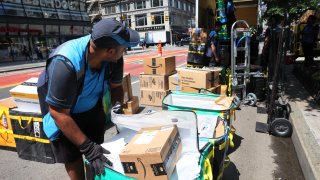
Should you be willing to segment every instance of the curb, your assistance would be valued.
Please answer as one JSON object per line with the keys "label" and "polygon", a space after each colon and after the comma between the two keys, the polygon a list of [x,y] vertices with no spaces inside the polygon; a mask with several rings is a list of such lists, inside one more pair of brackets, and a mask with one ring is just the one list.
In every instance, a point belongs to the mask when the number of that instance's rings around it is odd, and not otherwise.
{"label": "curb", "polygon": [[[38,68],[44,67],[47,65],[43,64],[45,65],[40,64],[30,65],[28,63],[28,66],[18,65],[14,65],[14,67],[10,68],[11,67],[7,67],[3,69],[0,69],[0,73],[3,73],[15,71],[24,70]],[[18,66],[20,67],[17,67]]]}
{"label": "curb", "polygon": [[293,126],[293,133],[291,138],[294,145],[295,149],[299,162],[301,168],[303,173],[306,180],[320,180],[320,146],[317,141],[315,136],[310,128],[310,118],[318,118],[316,117],[312,117],[304,116],[311,112],[306,109],[306,100],[311,98],[309,94],[294,75],[293,76],[292,71],[287,71],[289,81],[291,81],[290,85],[292,92],[287,94],[293,95],[291,94],[300,92],[299,98],[289,102],[292,111],[289,119]]}
{"label": "curb", "polygon": [[319,150],[320,148],[317,144],[316,140],[313,138],[309,138],[313,136],[308,126],[304,120],[304,118],[296,103],[292,102],[290,104],[293,112],[290,116],[290,121],[292,122],[293,126],[293,130],[292,139],[299,162],[301,168],[303,172],[305,179],[310,180],[320,180],[320,165],[318,161],[319,161],[320,154]]}

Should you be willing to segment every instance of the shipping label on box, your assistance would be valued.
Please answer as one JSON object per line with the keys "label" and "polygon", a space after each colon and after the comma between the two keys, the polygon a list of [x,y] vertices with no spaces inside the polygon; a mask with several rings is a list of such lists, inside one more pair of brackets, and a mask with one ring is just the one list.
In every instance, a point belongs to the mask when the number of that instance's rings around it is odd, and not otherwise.
{"label": "shipping label on box", "polygon": [[168,75],[172,74],[175,70],[176,66],[175,61],[175,56],[169,56],[167,57],[160,57],[146,58],[144,61],[144,74]]}
{"label": "shipping label on box", "polygon": [[154,75],[140,74],[140,88],[143,89],[163,90],[168,90],[169,86],[168,81],[168,76],[158,75]]}
{"label": "shipping label on box", "polygon": [[162,106],[162,102],[163,98],[167,95],[169,91],[167,90],[156,90],[140,89],[140,103],[144,105],[157,106]]}
{"label": "shipping label on box", "polygon": [[172,174],[176,164],[180,156],[181,152],[181,139],[176,125],[172,125],[168,126],[164,126],[149,128],[144,128],[139,131],[128,144],[119,155],[125,174],[128,176],[139,179],[165,180],[169,179]]}
{"label": "shipping label on box", "polygon": [[180,82],[179,77],[177,73],[170,75],[169,78],[169,90],[174,91],[179,91],[181,90],[180,86]]}
{"label": "shipping label on box", "polygon": [[202,70],[188,69],[182,69],[182,68],[178,70],[178,74],[180,81],[180,85],[183,86],[208,89],[212,87],[212,73],[209,71]]}

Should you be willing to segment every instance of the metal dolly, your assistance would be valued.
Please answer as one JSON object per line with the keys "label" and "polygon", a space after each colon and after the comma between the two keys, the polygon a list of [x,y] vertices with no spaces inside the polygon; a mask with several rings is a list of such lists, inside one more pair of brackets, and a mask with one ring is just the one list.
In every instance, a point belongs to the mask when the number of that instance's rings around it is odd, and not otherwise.
{"label": "metal dolly", "polygon": [[[234,23],[233,24],[231,30],[231,73],[229,77],[229,81],[231,81],[232,89],[231,87],[232,91],[231,94],[235,96],[234,102],[236,107],[240,106],[241,102],[239,98],[236,94],[236,89],[241,89],[242,93],[242,97],[241,97],[245,104],[247,104],[251,106],[255,106],[257,101],[257,96],[253,93],[248,93],[247,95],[247,87],[250,80],[250,45],[251,31],[247,22],[243,20],[239,20]],[[238,51],[244,51],[244,62],[241,66],[237,65],[236,64],[236,59],[238,56]],[[245,28],[236,28],[234,27],[238,24],[243,24],[247,27]],[[240,43],[244,40],[244,46],[239,47]],[[242,37],[239,36],[240,33],[242,33]],[[237,38],[241,38],[237,41],[236,43]],[[242,78],[239,81],[238,78]]]}

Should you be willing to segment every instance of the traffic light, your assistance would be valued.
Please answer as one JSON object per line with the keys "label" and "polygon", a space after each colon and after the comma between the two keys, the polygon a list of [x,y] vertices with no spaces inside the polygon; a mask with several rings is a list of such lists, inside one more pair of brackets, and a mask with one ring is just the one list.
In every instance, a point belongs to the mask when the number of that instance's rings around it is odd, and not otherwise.
{"label": "traffic light", "polygon": [[165,21],[169,21],[169,16],[165,16]]}
{"label": "traffic light", "polygon": [[121,21],[122,19],[123,21],[127,19],[127,15],[125,14],[124,13],[121,17]]}
{"label": "traffic light", "polygon": [[154,22],[154,15],[151,15],[151,21]]}

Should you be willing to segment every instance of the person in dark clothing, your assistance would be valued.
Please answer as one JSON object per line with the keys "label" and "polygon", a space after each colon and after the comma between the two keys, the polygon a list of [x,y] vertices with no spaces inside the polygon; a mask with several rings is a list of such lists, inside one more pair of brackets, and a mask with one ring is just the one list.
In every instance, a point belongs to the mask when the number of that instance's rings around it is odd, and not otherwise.
{"label": "person in dark clothing", "polygon": [[314,48],[316,44],[317,36],[319,31],[319,27],[320,26],[316,25],[315,26],[316,18],[314,15],[310,15],[308,18],[307,23],[302,32],[302,46],[305,58],[304,65],[307,66],[313,65],[315,63],[314,60]]}
{"label": "person in dark clothing", "polygon": [[220,21],[217,21],[215,24],[215,29],[209,33],[208,39],[206,43],[206,51],[204,55],[204,65],[207,66],[212,67],[217,65],[220,63],[219,50],[218,33],[220,29],[222,24],[221,25]]}
{"label": "person in dark clothing", "polygon": [[23,46],[23,48],[22,52],[26,59],[26,61],[31,60],[32,60],[32,59],[28,50],[26,46]]}

